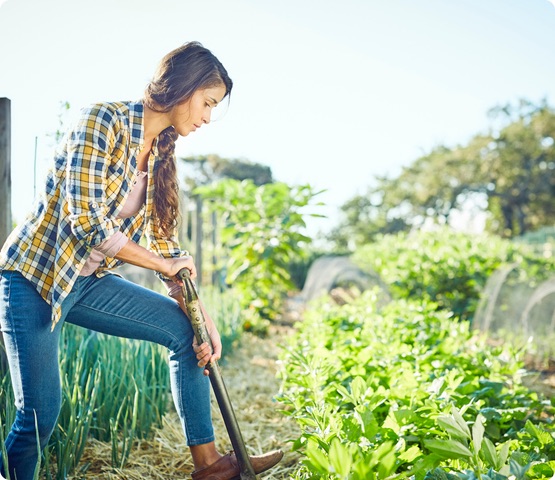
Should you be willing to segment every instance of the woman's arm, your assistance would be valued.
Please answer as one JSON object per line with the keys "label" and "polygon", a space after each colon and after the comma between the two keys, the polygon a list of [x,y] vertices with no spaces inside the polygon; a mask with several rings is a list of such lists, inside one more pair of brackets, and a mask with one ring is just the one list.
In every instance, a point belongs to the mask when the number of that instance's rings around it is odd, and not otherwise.
{"label": "woman's arm", "polygon": [[[183,268],[189,269],[192,279],[196,278],[196,269],[191,256],[178,257],[174,258],[164,258],[148,250],[132,241],[128,241],[124,247],[115,255],[115,258],[133,265],[154,270],[171,279],[176,283],[182,283],[176,274]],[[206,311],[202,303],[200,303],[204,316],[208,333],[209,333],[213,348],[212,352],[207,342],[199,345],[195,339],[193,346],[198,362],[198,367],[205,367],[209,362],[221,359],[222,348],[221,339],[215,324]],[[184,298],[181,292],[171,289],[171,295],[178,303],[182,311],[187,314]],[[209,370],[204,369],[204,374],[209,376]]]}
{"label": "woman's arm", "polygon": [[120,250],[115,256],[116,259],[121,260],[127,263],[152,270],[160,273],[167,278],[174,279],[178,272],[183,268],[187,268],[191,273],[191,278],[196,278],[196,269],[192,257],[188,256],[167,258],[162,257],[130,240]]}
{"label": "woman's arm", "polygon": [[[164,258],[129,240],[126,245],[116,254],[115,258],[133,265],[157,271],[166,277],[172,279],[177,283],[182,283],[176,276],[179,271],[183,268],[189,269],[192,279],[196,278],[196,269],[191,256],[171,258]],[[199,346],[195,338],[193,345],[198,362],[198,367],[205,367],[209,362],[221,359],[222,348],[221,339],[215,324],[212,319],[206,311],[201,301],[200,304],[206,323],[206,327],[212,343],[213,352],[207,342],[200,345]],[[185,302],[181,291],[172,290],[172,296],[178,303],[183,312],[187,314]],[[204,374],[209,376],[209,371],[205,369]]]}

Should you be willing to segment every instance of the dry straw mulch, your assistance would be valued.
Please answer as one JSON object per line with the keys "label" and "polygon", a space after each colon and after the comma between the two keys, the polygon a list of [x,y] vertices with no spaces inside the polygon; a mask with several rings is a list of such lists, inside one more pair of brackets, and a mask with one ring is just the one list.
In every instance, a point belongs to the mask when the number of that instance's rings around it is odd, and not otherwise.
{"label": "dry straw mulch", "polygon": [[[290,451],[291,445],[288,440],[298,437],[299,432],[293,420],[279,411],[283,408],[275,399],[279,389],[279,381],[276,377],[278,367],[277,358],[280,344],[292,329],[282,326],[272,327],[266,339],[244,333],[238,344],[221,367],[224,380],[249,453],[254,455],[280,448],[285,452],[284,459],[270,471],[258,477],[267,480],[289,479],[299,463],[299,455]],[[156,430],[152,440],[142,441],[134,448],[124,469],[114,469],[111,465],[111,445],[92,440],[89,441],[80,465],[89,465],[85,473],[75,473],[72,478],[77,479],[146,480],[150,479],[173,480],[190,478],[193,466],[177,416],[173,410],[165,416],[163,428]],[[218,448],[223,452],[232,449],[217,405],[214,399],[213,412]]]}

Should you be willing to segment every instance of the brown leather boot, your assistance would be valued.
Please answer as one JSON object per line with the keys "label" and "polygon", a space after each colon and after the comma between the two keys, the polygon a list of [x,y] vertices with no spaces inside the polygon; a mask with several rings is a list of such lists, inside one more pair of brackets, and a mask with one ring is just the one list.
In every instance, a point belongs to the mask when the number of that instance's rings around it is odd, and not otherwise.
{"label": "brown leather boot", "polygon": [[[192,473],[192,480],[240,480],[240,469],[234,452],[229,452],[216,462],[206,467]],[[263,472],[271,468],[279,462],[283,458],[283,453],[280,449],[262,455],[249,457],[254,470],[256,474]]]}

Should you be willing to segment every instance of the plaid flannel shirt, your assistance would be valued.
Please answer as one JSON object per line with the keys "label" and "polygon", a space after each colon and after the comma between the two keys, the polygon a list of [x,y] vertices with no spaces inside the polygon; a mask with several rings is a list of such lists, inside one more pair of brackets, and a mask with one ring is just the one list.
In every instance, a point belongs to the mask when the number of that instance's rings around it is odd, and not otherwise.
{"label": "plaid flannel shirt", "polygon": [[[145,204],[136,215],[122,220],[117,217],[130,191],[137,170],[136,159],[144,144],[143,102],[118,102],[96,104],[82,110],[79,119],[56,151],[53,166],[48,173],[44,191],[37,201],[32,213],[10,234],[0,253],[0,270],[16,270],[33,283],[39,293],[52,307],[52,329],[62,317],[62,303],[69,293],[93,247],[120,231],[135,242],[139,242],[146,230],[147,248],[161,256],[174,257],[183,255],[175,236],[170,239],[163,238],[153,215],[154,171],[159,160],[156,140],[148,162],[148,182]],[[123,263],[113,258],[106,258],[95,273],[99,277]]]}

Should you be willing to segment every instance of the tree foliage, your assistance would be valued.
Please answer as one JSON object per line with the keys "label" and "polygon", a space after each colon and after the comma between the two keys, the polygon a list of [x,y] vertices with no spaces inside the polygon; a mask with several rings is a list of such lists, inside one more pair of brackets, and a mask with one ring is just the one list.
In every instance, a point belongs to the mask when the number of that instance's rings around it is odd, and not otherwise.
{"label": "tree foliage", "polygon": [[268,166],[252,162],[242,159],[226,159],[214,154],[202,155],[181,158],[182,161],[191,168],[189,173],[185,178],[185,183],[191,191],[197,186],[206,185],[225,178],[233,179],[240,181],[250,179],[254,184],[258,186],[273,182],[272,169]]}
{"label": "tree foliage", "polygon": [[395,178],[376,177],[375,186],[369,188],[367,194],[355,197],[343,205],[344,221],[331,233],[331,239],[342,247],[364,243],[374,238],[378,234],[409,230],[431,220],[440,224],[449,224],[455,212],[470,208],[487,214],[487,231],[507,237],[513,237],[555,222],[555,111],[544,100],[537,105],[523,99],[516,105],[498,106],[489,111],[494,124],[487,134],[477,134],[465,144],[452,147],[440,145],[414,161]]}

